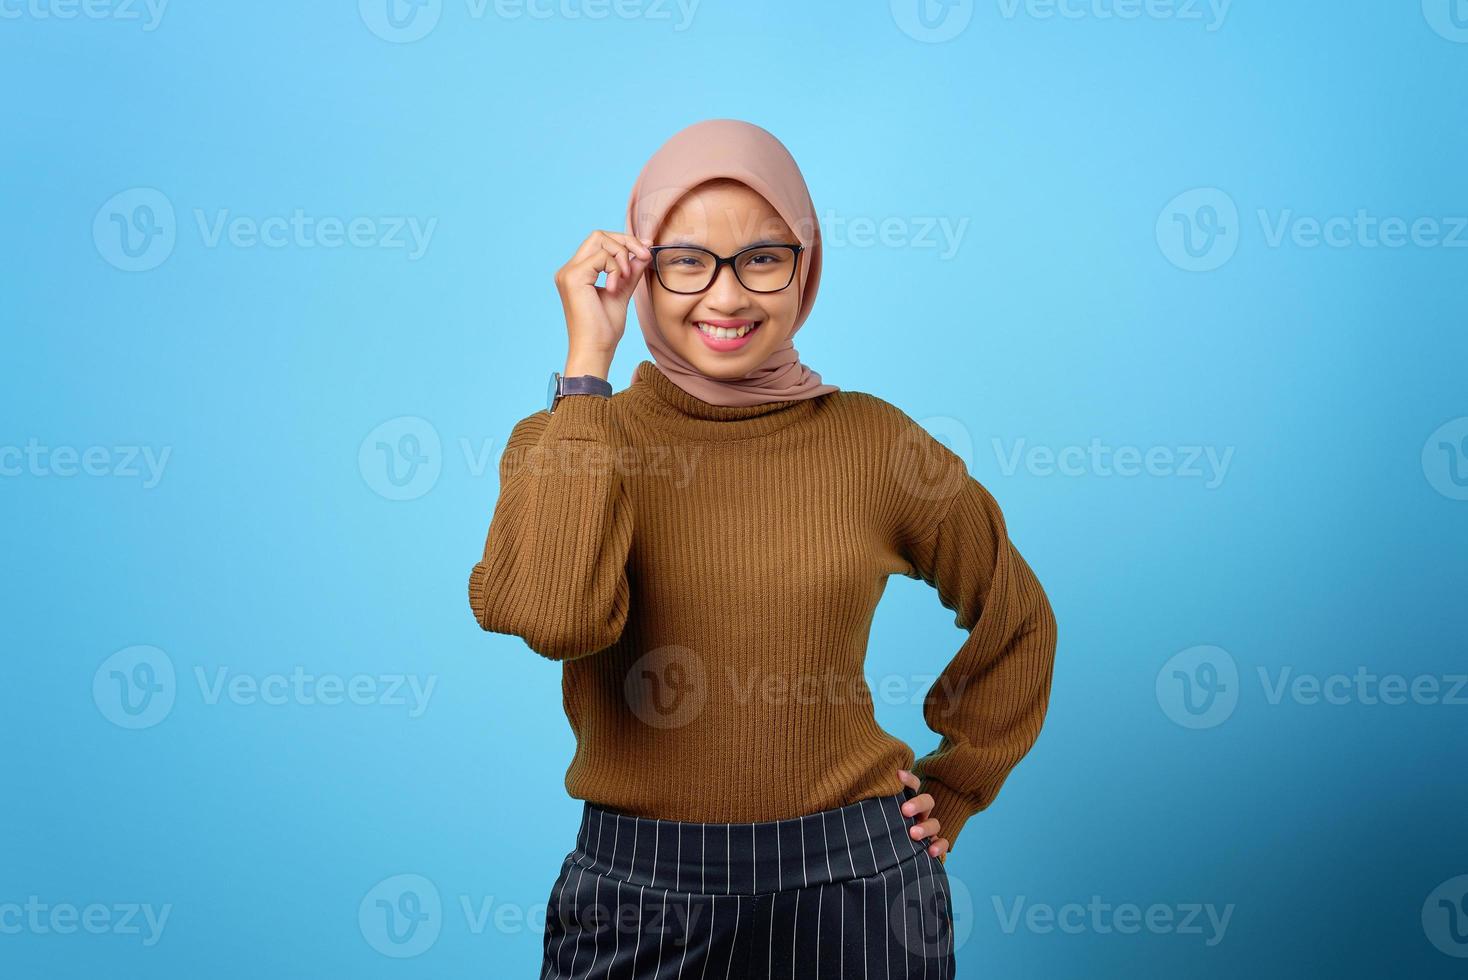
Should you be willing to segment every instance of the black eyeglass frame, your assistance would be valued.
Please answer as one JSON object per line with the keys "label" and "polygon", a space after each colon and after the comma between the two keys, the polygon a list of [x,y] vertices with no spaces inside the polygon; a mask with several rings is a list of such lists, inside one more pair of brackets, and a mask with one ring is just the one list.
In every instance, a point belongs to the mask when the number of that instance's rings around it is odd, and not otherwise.
{"label": "black eyeglass frame", "polygon": [[[799,263],[799,258],[805,247],[801,244],[777,243],[767,243],[748,246],[727,257],[720,256],[711,250],[695,245],[658,245],[649,247],[653,260],[650,267],[665,290],[680,295],[695,295],[706,291],[713,286],[725,265],[729,265],[741,286],[755,293],[768,294],[782,291],[790,286]],[[688,291],[670,288],[663,279],[657,258],[662,251],[663,250],[699,251],[715,258],[715,267],[706,285],[700,289]],[[781,287],[766,290],[756,289],[744,282],[735,263],[737,259],[745,253],[774,248],[790,249],[793,254],[790,278]]]}

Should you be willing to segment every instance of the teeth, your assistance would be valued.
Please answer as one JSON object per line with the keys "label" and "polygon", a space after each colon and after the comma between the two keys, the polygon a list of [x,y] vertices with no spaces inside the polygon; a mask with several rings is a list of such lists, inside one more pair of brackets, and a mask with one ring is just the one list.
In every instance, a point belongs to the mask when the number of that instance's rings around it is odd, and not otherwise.
{"label": "teeth", "polygon": [[708,336],[718,339],[733,339],[742,337],[758,326],[758,324],[748,325],[735,329],[711,326],[699,320],[696,325],[699,330]]}

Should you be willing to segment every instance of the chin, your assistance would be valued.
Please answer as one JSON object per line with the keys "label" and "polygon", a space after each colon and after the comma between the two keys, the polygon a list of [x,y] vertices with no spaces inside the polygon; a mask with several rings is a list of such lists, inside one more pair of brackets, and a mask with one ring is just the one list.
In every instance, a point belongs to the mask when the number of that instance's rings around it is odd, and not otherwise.
{"label": "chin", "polygon": [[685,353],[685,358],[706,376],[729,380],[740,378],[764,361],[766,354],[762,352],[745,350],[732,354],[720,355],[704,349],[696,349]]}
{"label": "chin", "polygon": [[[689,332],[684,335],[684,343],[674,346],[685,359],[707,377],[730,380],[745,376],[765,361],[773,348],[765,337],[754,338],[756,342],[738,350],[721,352],[710,349],[694,332],[694,328],[689,328]],[[767,322],[760,326],[761,333],[773,325]]]}

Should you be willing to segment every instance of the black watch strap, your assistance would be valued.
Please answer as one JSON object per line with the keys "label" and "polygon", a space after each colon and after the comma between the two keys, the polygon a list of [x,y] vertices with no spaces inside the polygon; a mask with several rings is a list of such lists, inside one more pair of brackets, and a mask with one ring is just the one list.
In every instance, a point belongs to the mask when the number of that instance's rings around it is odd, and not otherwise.
{"label": "black watch strap", "polygon": [[554,371],[551,377],[547,408],[552,414],[561,397],[568,395],[595,395],[610,397],[613,392],[612,386],[607,380],[594,375],[564,376]]}

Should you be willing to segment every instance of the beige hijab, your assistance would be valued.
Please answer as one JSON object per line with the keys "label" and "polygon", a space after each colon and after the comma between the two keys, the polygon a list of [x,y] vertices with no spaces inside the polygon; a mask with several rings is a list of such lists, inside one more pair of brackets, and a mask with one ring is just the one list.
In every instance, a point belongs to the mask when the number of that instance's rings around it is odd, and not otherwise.
{"label": "beige hijab", "polygon": [[[805,181],[791,154],[778,139],[760,126],[734,119],[711,119],[696,123],[674,134],[645,164],[631,192],[627,216],[627,232],[634,237],[654,239],[664,218],[682,196],[697,185],[714,178],[730,178],[743,183],[766,199],[804,245],[795,279],[800,302],[791,332],[792,337],[807,317],[816,296],[822,264],[821,231]],[[656,326],[647,273],[633,290],[638,319],[648,348],[659,369],[677,386],[701,400],[721,406],[740,406],[813,397],[839,390],[802,363],[789,337],[760,365],[741,378],[715,379],[704,374],[669,347]]]}

